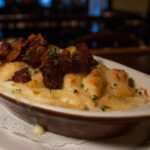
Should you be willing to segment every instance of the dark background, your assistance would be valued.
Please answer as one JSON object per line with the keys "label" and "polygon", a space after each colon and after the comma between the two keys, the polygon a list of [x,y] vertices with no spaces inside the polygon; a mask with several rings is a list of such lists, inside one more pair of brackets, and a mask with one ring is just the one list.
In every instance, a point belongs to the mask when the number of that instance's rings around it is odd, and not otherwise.
{"label": "dark background", "polygon": [[96,54],[101,56],[107,58],[117,61],[134,68],[144,72],[150,74],[150,14],[150,0],[0,0],[0,39],[2,40],[10,38],[23,37],[28,37],[32,33],[41,33],[46,39],[49,43],[55,44],[63,48],[67,46],[75,44],[79,42],[86,42],[92,53],[95,54],[95,51],[92,49],[96,49]]}
{"label": "dark background", "polygon": [[0,0],[0,38],[20,37],[21,36],[26,37],[32,33],[42,33],[50,43],[53,43],[62,47],[82,41],[87,41],[90,47],[95,48],[123,46],[133,46],[143,44],[150,44],[149,24],[149,8],[150,0]]}

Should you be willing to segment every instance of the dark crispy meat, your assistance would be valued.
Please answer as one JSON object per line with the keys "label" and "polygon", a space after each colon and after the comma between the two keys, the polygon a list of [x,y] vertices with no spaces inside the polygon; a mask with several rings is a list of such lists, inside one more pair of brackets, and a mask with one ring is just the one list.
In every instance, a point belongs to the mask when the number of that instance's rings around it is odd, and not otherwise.
{"label": "dark crispy meat", "polygon": [[42,72],[43,77],[43,81],[46,86],[47,87],[51,89],[56,89],[61,88],[64,74],[63,73],[60,67],[60,64],[58,55],[56,55],[56,49],[54,49],[56,48],[52,49],[52,51],[48,49],[43,55],[41,58],[42,62],[41,66],[40,67],[40,68]]}
{"label": "dark crispy meat", "polygon": [[11,45],[7,42],[3,42],[0,46],[0,59],[1,59],[5,60],[7,56],[11,51],[12,50]]}
{"label": "dark crispy meat", "polygon": [[31,80],[28,70],[28,68],[24,68],[19,71],[15,72],[14,77],[13,75],[12,80],[16,82],[21,82],[23,83],[27,82]]}
{"label": "dark crispy meat", "polygon": [[40,34],[34,35],[36,34],[31,34],[28,38],[27,40],[29,44],[30,47],[37,47],[41,45],[41,46],[45,46],[47,43],[43,36]]}
{"label": "dark crispy meat", "polygon": [[21,53],[22,49],[26,46],[26,40],[24,39],[18,39],[14,40],[11,44],[12,50],[8,55],[6,58],[7,61],[13,61],[17,59]]}
{"label": "dark crispy meat", "polygon": [[62,87],[63,77],[64,76],[61,71],[59,71],[58,67],[56,70],[52,70],[48,67],[42,67],[41,69],[43,77],[43,81],[46,87],[50,88],[51,89],[58,89]]}
{"label": "dark crispy meat", "polygon": [[80,43],[82,44],[77,44],[77,51],[73,53],[72,60],[74,64],[77,68],[77,72],[87,73],[90,72],[92,66],[96,65],[97,63],[93,58],[93,57],[90,52],[89,52],[87,47],[85,43]]}
{"label": "dark crispy meat", "polygon": [[71,58],[71,56],[69,52],[70,51],[65,50],[67,51],[65,51],[60,55],[58,55],[59,63],[61,64],[59,64],[61,69],[64,74],[66,73],[70,73],[75,72],[76,68],[74,67],[73,62]]}
{"label": "dark crispy meat", "polygon": [[41,35],[41,34],[36,35],[32,34],[32,35],[28,37],[27,44],[27,48],[25,54],[24,53],[22,60],[23,58],[23,62],[24,61],[33,67],[38,67],[41,63],[41,62],[40,58],[47,49],[47,44],[45,40]]}
{"label": "dark crispy meat", "polygon": [[[49,88],[54,89],[61,88],[60,83],[62,83],[64,75],[70,73],[88,73],[90,72],[92,67],[98,63],[93,59],[93,58],[89,51],[88,50],[85,46],[81,44],[81,46],[79,45],[76,47],[78,48],[77,51],[72,54],[72,57],[70,53],[70,52],[66,50],[61,53],[56,53],[56,48],[54,51],[54,48],[45,52],[41,58],[42,63],[40,67],[41,71],[42,71],[43,79],[44,84]],[[53,56],[52,54],[53,51]]]}
{"label": "dark crispy meat", "polygon": [[[67,49],[65,50],[61,53],[58,47],[53,45],[48,45],[46,41],[42,36],[41,34],[33,34],[29,36],[27,40],[21,39],[14,40],[14,41],[10,43],[11,44],[5,42],[1,44],[0,49],[0,63],[3,64],[4,62],[8,62],[17,60],[19,61],[23,61],[29,64],[30,66],[35,67],[40,67],[43,77],[43,81],[46,86],[47,87],[51,89],[57,89],[62,87],[63,78],[65,74],[72,73],[88,73],[90,72],[92,67],[97,64],[88,50],[88,47],[84,43],[76,45],[77,51],[73,52],[73,54],[70,53]],[[13,81],[18,82],[27,82],[31,80],[27,68],[25,68],[21,70],[16,72],[12,78]]]}

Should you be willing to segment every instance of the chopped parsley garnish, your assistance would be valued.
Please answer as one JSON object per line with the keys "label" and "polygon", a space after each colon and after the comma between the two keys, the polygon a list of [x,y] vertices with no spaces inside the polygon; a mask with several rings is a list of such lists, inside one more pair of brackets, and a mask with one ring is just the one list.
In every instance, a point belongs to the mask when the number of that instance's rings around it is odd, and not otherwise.
{"label": "chopped parsley garnish", "polygon": [[50,58],[48,57],[50,56],[46,56],[46,59]]}
{"label": "chopped parsley garnish", "polygon": [[55,59],[54,58],[54,63],[56,66],[59,62],[59,60]]}
{"label": "chopped parsley garnish", "polygon": [[50,52],[49,50],[49,55],[53,57],[56,57],[56,48],[55,47],[51,47]]}
{"label": "chopped parsley garnish", "polygon": [[34,71],[34,74],[36,74],[40,71]]}
{"label": "chopped parsley garnish", "polygon": [[84,85],[82,84],[79,85],[82,87],[84,87]]}
{"label": "chopped parsley garnish", "polygon": [[15,90],[21,92],[21,89],[17,89]]}
{"label": "chopped parsley garnish", "polygon": [[24,55],[23,58],[25,61],[29,61],[30,60],[30,56]]}
{"label": "chopped parsley garnish", "polygon": [[25,73],[29,74],[29,72],[28,68],[26,68]]}
{"label": "chopped parsley garnish", "polygon": [[95,95],[93,95],[92,100],[97,100],[99,97]]}
{"label": "chopped parsley garnish", "polygon": [[142,92],[140,91],[137,93],[140,95],[142,95]]}
{"label": "chopped parsley garnish", "polygon": [[13,84],[12,82],[12,86],[15,86],[14,82]]}
{"label": "chopped parsley garnish", "polygon": [[11,93],[14,93],[14,90],[12,90]]}
{"label": "chopped parsley garnish", "polygon": [[140,95],[142,95],[142,92],[140,91],[137,90],[139,89],[135,89],[135,93],[136,92]]}
{"label": "chopped parsley garnish", "polygon": [[30,52],[32,51],[26,50],[26,54],[29,55],[32,53]]}
{"label": "chopped parsley garnish", "polygon": [[114,82],[114,86],[117,86],[119,84],[115,83]]}
{"label": "chopped parsley garnish", "polygon": [[101,107],[103,108],[99,108],[103,111],[105,111],[105,108]]}
{"label": "chopped parsley garnish", "polygon": [[74,89],[74,93],[79,93],[78,90]]}

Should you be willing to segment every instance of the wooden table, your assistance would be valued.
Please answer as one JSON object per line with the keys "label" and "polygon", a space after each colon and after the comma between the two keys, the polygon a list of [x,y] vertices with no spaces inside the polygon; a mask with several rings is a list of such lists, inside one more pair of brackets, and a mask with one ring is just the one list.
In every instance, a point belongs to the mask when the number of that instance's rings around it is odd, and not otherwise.
{"label": "wooden table", "polygon": [[91,50],[92,54],[94,54],[102,57],[105,58],[112,60],[113,60],[120,63],[128,66],[143,72],[149,74],[150,76],[150,47],[145,47],[147,48],[141,51],[140,49],[142,48],[136,48],[138,49],[134,48],[133,49],[131,48],[124,48],[119,50],[118,48],[116,51],[116,52],[112,49],[105,51],[107,50]]}

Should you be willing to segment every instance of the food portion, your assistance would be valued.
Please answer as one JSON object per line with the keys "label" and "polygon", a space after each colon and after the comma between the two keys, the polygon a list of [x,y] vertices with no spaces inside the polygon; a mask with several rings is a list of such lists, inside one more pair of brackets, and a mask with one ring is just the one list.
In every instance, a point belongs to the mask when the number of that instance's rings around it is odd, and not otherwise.
{"label": "food portion", "polygon": [[36,102],[44,104],[75,109],[81,110],[102,111],[108,111],[125,110],[135,108],[143,105],[148,103],[148,95],[146,90],[142,88],[135,89],[133,85],[130,82],[128,74],[124,70],[116,69],[110,69],[106,66],[97,62],[88,50],[87,46],[83,43],[72,46],[62,49],[54,45],[48,44],[41,34],[36,35],[32,34],[26,39],[18,39],[8,42],[2,42],[0,46],[0,93],[6,92],[6,91],[15,95],[18,101],[22,96],[32,102]]}

